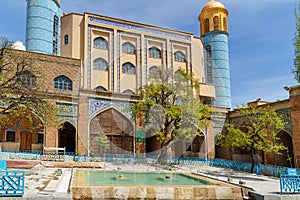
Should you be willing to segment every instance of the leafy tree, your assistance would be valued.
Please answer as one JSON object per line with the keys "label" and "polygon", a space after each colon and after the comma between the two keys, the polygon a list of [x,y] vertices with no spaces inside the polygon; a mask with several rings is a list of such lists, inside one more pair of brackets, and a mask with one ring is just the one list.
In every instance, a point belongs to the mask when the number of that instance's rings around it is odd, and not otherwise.
{"label": "leafy tree", "polygon": [[96,137],[95,138],[96,143],[99,145],[101,153],[104,153],[102,152],[110,147],[110,146],[108,137],[104,134],[101,134]]}
{"label": "leafy tree", "polygon": [[210,114],[208,107],[203,105],[194,95],[194,89],[199,86],[199,81],[193,77],[192,73],[188,73],[184,70],[180,69],[174,73],[172,71],[159,67],[155,69],[152,69],[149,76],[149,83],[141,88],[139,92],[140,96],[140,100],[130,108],[134,116],[144,115],[146,131],[151,131],[151,135],[156,137],[161,145],[160,154],[158,157],[158,162],[162,161],[169,147],[177,141],[192,141],[197,135],[201,135],[201,131],[204,128],[206,121]]}
{"label": "leafy tree", "polygon": [[298,9],[298,12],[296,8],[295,9],[295,17],[296,31],[294,35],[294,48],[295,46],[294,55],[295,53],[294,64],[292,70],[293,73],[296,81],[299,83],[300,83],[300,3]]}
{"label": "leafy tree", "polygon": [[31,58],[30,53],[23,51],[11,50],[12,44],[7,38],[0,37],[0,48],[0,127],[6,127],[12,125],[12,119],[22,118],[23,117],[27,118],[32,122],[38,120],[38,121],[42,120],[41,127],[47,124],[50,125],[56,125],[56,112],[55,105],[46,101],[47,97],[47,93],[46,86],[41,79],[37,77],[43,77],[43,72],[36,66],[34,59]]}
{"label": "leafy tree", "polygon": [[238,111],[240,118],[230,124],[225,124],[227,129],[226,134],[220,132],[219,137],[218,144],[224,147],[237,147],[247,151],[251,158],[251,173],[254,169],[254,155],[259,152],[272,152],[276,154],[281,154],[281,151],[288,149],[282,143],[278,143],[279,138],[276,136],[279,130],[284,128],[285,124],[281,116],[277,114],[275,110],[270,109],[261,107],[249,106],[251,107],[240,108]]}

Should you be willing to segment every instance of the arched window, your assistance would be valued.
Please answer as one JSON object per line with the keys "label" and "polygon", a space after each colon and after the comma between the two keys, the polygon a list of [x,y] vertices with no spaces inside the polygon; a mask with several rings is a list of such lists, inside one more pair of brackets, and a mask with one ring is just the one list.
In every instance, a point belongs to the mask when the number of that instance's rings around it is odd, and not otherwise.
{"label": "arched window", "polygon": [[101,58],[98,58],[94,60],[93,63],[93,69],[98,70],[107,71],[108,69],[108,64],[105,60]]}
{"label": "arched window", "polygon": [[157,66],[153,66],[149,68],[149,74],[154,77],[159,77],[161,74],[158,67]]}
{"label": "arched window", "polygon": [[104,87],[102,86],[98,86],[94,89],[97,90],[102,91],[106,91],[108,90]]}
{"label": "arched window", "polygon": [[122,67],[122,73],[129,74],[136,74],[136,68],[132,63],[128,62],[127,62],[123,64]]}
{"label": "arched window", "polygon": [[67,90],[72,91],[72,80],[67,77],[63,75],[59,76],[54,79],[54,88],[60,90]]}
{"label": "arched window", "polygon": [[152,47],[150,48],[149,49],[149,57],[154,58],[161,58],[161,51],[156,47]]}
{"label": "arched window", "polygon": [[129,42],[125,42],[122,46],[122,52],[125,53],[131,54],[135,54],[136,52],[135,46],[131,43]]}
{"label": "arched window", "polygon": [[217,16],[216,16],[213,18],[214,30],[220,30],[220,18]]}
{"label": "arched window", "polygon": [[209,31],[209,20],[207,17],[204,21],[204,33],[210,32]]}
{"label": "arched window", "polygon": [[180,62],[186,62],[186,57],[184,53],[180,51],[177,51],[174,53],[175,61]]}
{"label": "arched window", "polygon": [[69,42],[69,37],[66,33],[66,35],[64,35],[64,45],[67,45]]}
{"label": "arched window", "polygon": [[22,86],[31,87],[35,87],[36,85],[36,76],[31,72],[26,70],[26,71],[21,72],[20,76],[19,74],[17,78],[20,84],[21,82]]}
{"label": "arched window", "polygon": [[108,44],[107,40],[102,37],[98,37],[94,39],[94,48],[103,49],[107,50],[108,48]]}
{"label": "arched window", "polygon": [[135,94],[135,92],[131,91],[133,90],[128,89],[122,92],[125,94]]}
{"label": "arched window", "polygon": [[211,77],[213,77],[212,64],[212,52],[211,45],[206,45],[205,48],[206,51],[205,56],[206,65],[205,63],[206,68],[205,66],[206,72],[206,83],[211,83],[213,82],[213,78]]}
{"label": "arched window", "polygon": [[227,18],[225,16],[223,19],[223,27],[224,31],[228,31],[227,22]]}

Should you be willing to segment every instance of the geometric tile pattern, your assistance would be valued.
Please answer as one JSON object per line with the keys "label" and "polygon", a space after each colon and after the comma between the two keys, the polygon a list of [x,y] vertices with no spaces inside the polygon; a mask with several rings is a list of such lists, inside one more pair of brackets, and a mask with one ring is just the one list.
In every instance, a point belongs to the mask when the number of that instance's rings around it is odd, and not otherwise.
{"label": "geometric tile pattern", "polygon": [[220,107],[231,108],[231,100],[230,77],[229,57],[228,46],[228,33],[221,31],[213,31],[205,34],[200,37],[203,42],[204,46],[209,45],[211,46],[211,50],[212,72],[212,84],[215,85],[216,96],[216,100],[214,102],[214,106]]}
{"label": "geometric tile pattern", "polygon": [[126,115],[130,120],[134,121],[134,119],[133,115],[129,109],[128,108],[129,106],[133,104],[133,102],[108,99],[90,98],[89,101],[89,116],[90,118],[94,117],[97,112],[98,114],[100,110],[101,111],[107,108],[112,107],[116,108],[122,113]]}
{"label": "geometric tile pattern", "polygon": [[54,16],[56,15],[59,19],[58,27],[57,46],[57,52],[60,56],[60,25],[61,27],[60,19],[63,14],[63,12],[53,0],[27,0],[27,9],[26,32],[26,47],[27,51],[38,52],[40,53],[51,54],[53,53],[53,30]]}

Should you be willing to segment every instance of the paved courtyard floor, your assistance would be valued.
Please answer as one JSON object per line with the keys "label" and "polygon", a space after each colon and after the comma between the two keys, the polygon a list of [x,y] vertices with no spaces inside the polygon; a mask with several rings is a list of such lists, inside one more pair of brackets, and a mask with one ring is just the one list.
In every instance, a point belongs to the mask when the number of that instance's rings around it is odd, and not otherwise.
{"label": "paved courtyard floor", "polygon": [[[199,174],[199,175],[241,186],[243,193],[248,194],[249,190],[251,194],[251,199],[277,200],[281,199],[300,200],[300,195],[280,195],[280,187],[278,178],[271,177],[235,171],[228,169],[214,167],[203,165],[204,166],[188,165],[177,165],[171,168],[157,165],[143,164],[120,164],[106,163],[100,162],[102,163],[90,163],[91,169],[102,166],[100,167],[104,170],[127,171],[143,172],[148,171],[169,171],[191,173]],[[29,169],[24,169],[25,173],[25,192],[23,197],[17,198],[6,198],[9,199],[72,199],[72,194],[69,193],[69,187],[72,174],[72,170],[76,170],[77,167],[82,168],[89,168],[87,164],[78,165],[78,163],[64,163],[68,167],[63,169],[62,164],[56,163],[52,163],[40,163]]]}

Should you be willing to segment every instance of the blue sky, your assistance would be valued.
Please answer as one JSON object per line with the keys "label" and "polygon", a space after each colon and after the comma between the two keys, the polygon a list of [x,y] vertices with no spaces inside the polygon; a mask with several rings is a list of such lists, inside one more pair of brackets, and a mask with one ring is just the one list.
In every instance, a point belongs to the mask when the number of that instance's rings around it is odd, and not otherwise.
{"label": "blue sky", "polygon": [[[258,98],[268,101],[275,101],[288,98],[288,92],[283,89],[284,86],[292,86],[297,84],[293,77],[291,70],[293,63],[294,54],[293,39],[295,31],[295,25],[294,10],[299,0],[221,0],[229,12],[229,41],[232,99],[232,106],[240,105]],[[61,0],[61,6],[65,13],[75,12],[79,13],[90,12],[133,21],[189,32],[199,36],[199,23],[197,18],[203,7],[209,0],[153,0],[149,1],[143,0],[132,0],[128,1],[122,0]],[[26,13],[26,0],[12,0],[4,2],[0,8],[0,36],[4,36],[14,41],[19,40],[25,43]]]}

